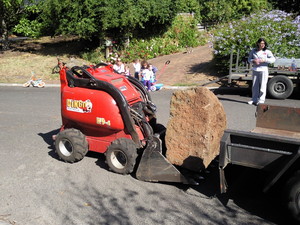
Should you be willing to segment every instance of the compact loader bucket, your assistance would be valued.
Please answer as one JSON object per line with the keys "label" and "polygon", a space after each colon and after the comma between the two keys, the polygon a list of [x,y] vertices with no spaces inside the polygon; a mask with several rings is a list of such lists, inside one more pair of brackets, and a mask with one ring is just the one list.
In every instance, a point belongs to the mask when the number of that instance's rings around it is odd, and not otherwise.
{"label": "compact loader bucket", "polygon": [[289,107],[277,106],[271,105],[261,104],[257,107],[257,111],[256,128],[251,132],[266,134],[270,134],[294,138],[300,138],[300,108]]}
{"label": "compact loader bucket", "polygon": [[178,182],[187,184],[189,183],[185,177],[162,155],[162,143],[158,136],[154,135],[154,136],[150,137],[147,143],[147,146],[144,151],[137,170],[136,175],[137,179],[144,181],[156,182],[160,181],[161,182]]}

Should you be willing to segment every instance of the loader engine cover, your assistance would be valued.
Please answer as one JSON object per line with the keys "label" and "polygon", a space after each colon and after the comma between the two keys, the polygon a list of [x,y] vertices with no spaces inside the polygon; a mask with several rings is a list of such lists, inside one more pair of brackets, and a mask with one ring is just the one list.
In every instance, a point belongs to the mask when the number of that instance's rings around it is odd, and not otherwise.
{"label": "loader engine cover", "polygon": [[[124,129],[124,124],[118,107],[114,98],[104,91],[90,89],[77,87],[75,88],[67,85],[63,87],[62,96],[62,117],[82,127],[86,127],[89,129],[96,129],[102,133],[103,131],[110,132],[120,131]],[[133,104],[141,100],[140,95],[132,86],[124,76],[119,74],[113,73],[106,69],[99,68],[94,70],[90,69],[87,69],[93,76],[100,80],[102,80],[112,84],[121,91],[129,104]]]}

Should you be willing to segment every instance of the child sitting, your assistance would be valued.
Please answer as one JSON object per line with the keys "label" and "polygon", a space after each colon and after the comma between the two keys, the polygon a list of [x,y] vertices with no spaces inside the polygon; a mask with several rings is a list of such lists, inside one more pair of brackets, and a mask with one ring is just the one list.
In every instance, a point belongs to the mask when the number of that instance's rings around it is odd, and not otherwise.
{"label": "child sitting", "polygon": [[154,73],[155,69],[154,70],[155,67],[151,64],[149,64],[149,70],[151,75],[150,82],[151,80],[151,84],[152,86],[154,82],[155,83],[156,82],[155,71]]}
{"label": "child sitting", "polygon": [[125,65],[125,68],[124,75],[129,76],[131,76],[129,66],[127,65]]}
{"label": "child sitting", "polygon": [[152,84],[151,80],[153,80],[153,72],[151,68],[149,68],[149,64],[145,65],[143,70],[141,72],[142,80],[145,87],[147,87],[148,92],[149,91],[151,90],[151,86]]}

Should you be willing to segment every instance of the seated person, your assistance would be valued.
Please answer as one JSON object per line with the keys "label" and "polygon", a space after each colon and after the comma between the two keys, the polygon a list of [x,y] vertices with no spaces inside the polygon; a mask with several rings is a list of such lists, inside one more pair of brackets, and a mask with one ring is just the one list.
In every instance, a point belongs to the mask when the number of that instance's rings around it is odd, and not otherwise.
{"label": "seated person", "polygon": [[125,72],[125,67],[120,58],[118,58],[117,57],[116,62],[113,66],[113,68],[116,72],[120,74]]}
{"label": "seated person", "polygon": [[155,83],[156,82],[156,78],[155,73],[154,71],[158,71],[156,70],[158,69],[151,64],[149,64],[149,68],[151,75],[150,82],[151,80],[151,84],[152,86],[154,82]]}
{"label": "seated person", "polygon": [[155,81],[152,82],[155,82],[156,81],[156,75],[157,71],[158,71],[157,67],[156,67],[151,64],[148,65],[152,67],[151,68],[150,70],[152,70],[153,74],[153,80],[155,80]]}
{"label": "seated person", "polygon": [[153,76],[153,72],[151,68],[150,69],[148,64],[141,72],[141,74],[144,86],[147,87],[148,92],[149,91],[151,91],[152,82],[150,81],[154,79]]}

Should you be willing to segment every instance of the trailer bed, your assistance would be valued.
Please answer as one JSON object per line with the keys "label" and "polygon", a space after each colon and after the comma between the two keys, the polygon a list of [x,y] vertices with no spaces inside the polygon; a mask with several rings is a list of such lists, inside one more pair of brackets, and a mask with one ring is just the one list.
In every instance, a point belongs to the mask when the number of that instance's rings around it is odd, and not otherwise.
{"label": "trailer bed", "polygon": [[293,164],[300,157],[300,109],[296,108],[291,108],[278,106],[274,106],[261,104],[257,108],[257,115],[256,128],[252,131],[247,132],[234,130],[226,130],[222,138],[220,147],[219,164],[220,172],[221,192],[225,192],[227,187],[225,179],[224,170],[228,164],[232,164],[270,171],[270,176],[265,186],[264,191],[266,191],[276,183],[279,179]]}

